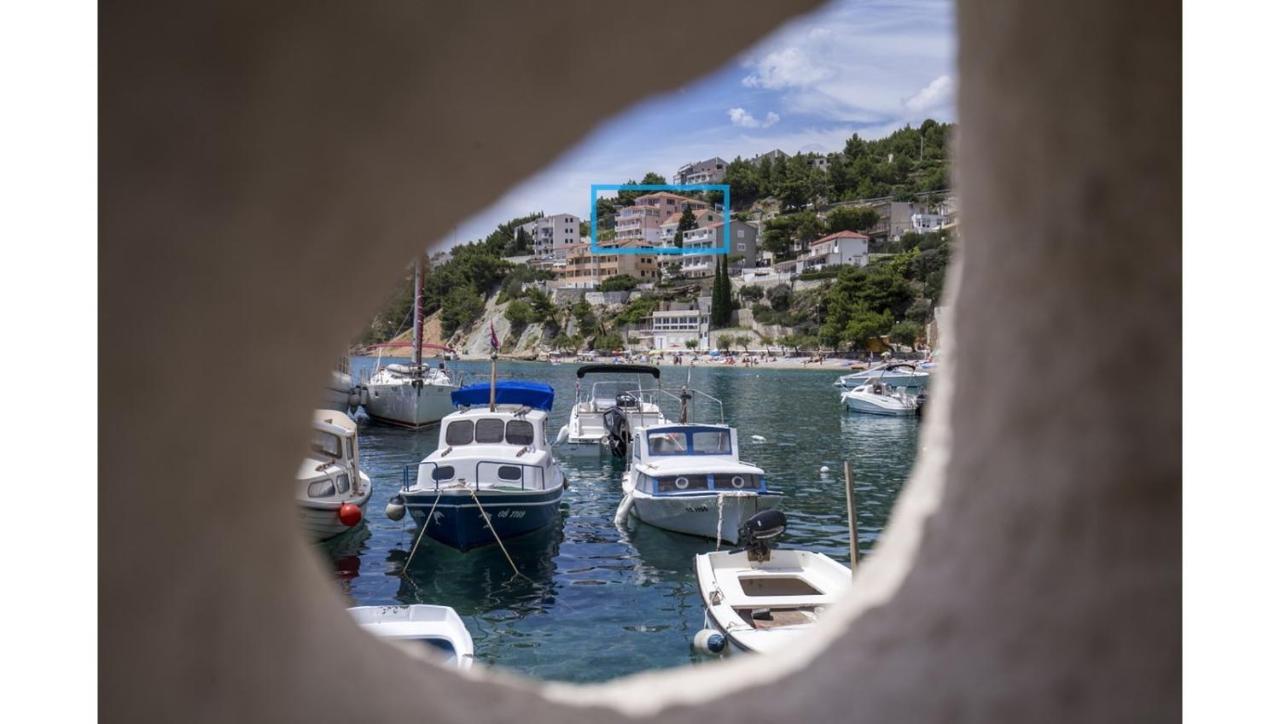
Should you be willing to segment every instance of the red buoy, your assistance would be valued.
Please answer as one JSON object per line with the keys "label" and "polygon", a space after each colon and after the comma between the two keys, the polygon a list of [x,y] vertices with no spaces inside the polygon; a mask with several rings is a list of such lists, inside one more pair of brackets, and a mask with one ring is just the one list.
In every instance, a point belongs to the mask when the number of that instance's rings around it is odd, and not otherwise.
{"label": "red buoy", "polygon": [[338,518],[341,523],[348,527],[353,527],[360,523],[362,516],[361,508],[353,503],[343,503],[338,510]]}

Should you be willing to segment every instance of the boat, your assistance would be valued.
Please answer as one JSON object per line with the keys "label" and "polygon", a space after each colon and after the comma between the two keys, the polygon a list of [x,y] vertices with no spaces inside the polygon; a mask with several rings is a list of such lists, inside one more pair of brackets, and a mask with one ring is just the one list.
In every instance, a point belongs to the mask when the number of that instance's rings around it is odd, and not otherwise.
{"label": "boat", "polygon": [[877,378],[841,393],[841,400],[844,407],[853,412],[891,416],[913,416],[919,414],[921,407],[917,397],[909,394],[904,389],[895,387]]}
{"label": "boat", "polygon": [[361,628],[379,638],[408,647],[416,644],[435,655],[444,657],[444,665],[462,670],[470,669],[474,661],[474,644],[468,630],[454,609],[446,606],[416,604],[412,605],[364,606],[349,608],[349,613]]}
{"label": "boat", "polygon": [[350,370],[350,359],[346,356],[342,356],[337,359],[335,366],[330,372],[330,379],[326,385],[321,403],[322,408],[343,412],[347,412],[360,405],[360,395],[358,386],[354,383]]}
{"label": "boat", "polygon": [[875,366],[868,369],[844,375],[837,379],[834,385],[846,389],[852,389],[874,379],[878,379],[895,387],[907,390],[915,390],[927,388],[930,373],[919,369],[913,364],[901,362],[893,362]]}
{"label": "boat", "polygon": [[565,480],[561,467],[553,455],[547,437],[548,413],[554,400],[554,389],[542,382],[494,381],[466,386],[451,392],[452,403],[460,409],[442,419],[438,448],[415,466],[405,466],[403,488],[388,504],[387,515],[398,521],[407,510],[426,536],[461,551],[503,541],[550,526],[558,516]]}
{"label": "boat", "polygon": [[660,379],[660,370],[656,366],[632,364],[588,364],[578,368],[575,402],[571,410],[569,422],[561,428],[556,445],[559,451],[567,455],[598,455],[609,453],[625,459],[633,429],[639,426],[663,423],[667,421],[653,396],[655,391],[642,389],[640,381],[611,380],[594,382],[585,395],[582,388],[582,379],[588,375],[609,374],[633,374]]}
{"label": "boat", "polygon": [[[415,264],[415,294],[412,349],[413,357],[411,364],[390,364],[383,366],[380,359],[374,372],[363,386],[361,397],[366,411],[371,419],[381,423],[412,428],[417,428],[437,423],[453,409],[450,396],[458,387],[441,361],[437,368],[423,363],[423,285],[422,265],[420,257]],[[440,345],[425,345],[447,353],[451,350]]]}
{"label": "boat", "polygon": [[706,653],[752,652],[764,654],[784,650],[812,628],[825,611],[852,587],[852,571],[824,554],[801,550],[776,550],[772,547],[785,531],[786,519],[781,511],[771,510],[759,514],[744,522],[739,536],[744,546],[741,550],[704,553],[695,556],[695,572],[709,627],[695,636],[695,647]]}
{"label": "boat", "polygon": [[628,468],[623,483],[623,497],[615,516],[615,523],[623,527],[632,516],[644,523],[675,532],[735,543],[741,523],[759,511],[776,507],[782,496],[768,489],[763,469],[740,460],[737,430],[723,423],[723,412],[718,424],[688,423],[687,404],[695,393],[719,403],[714,397],[685,388],[680,395],[682,405],[681,422],[637,427],[634,431]]}
{"label": "boat", "polygon": [[356,424],[343,412],[324,409],[314,411],[312,422],[313,431],[310,451],[301,464],[296,475],[296,499],[304,530],[316,541],[330,539],[360,525],[373,487],[369,477],[359,467],[359,455]]}

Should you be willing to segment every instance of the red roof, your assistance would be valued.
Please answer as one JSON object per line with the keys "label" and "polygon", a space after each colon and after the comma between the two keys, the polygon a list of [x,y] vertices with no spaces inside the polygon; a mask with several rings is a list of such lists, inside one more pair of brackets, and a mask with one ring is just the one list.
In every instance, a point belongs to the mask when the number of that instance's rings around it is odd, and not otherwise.
{"label": "red roof", "polygon": [[841,238],[862,239],[869,239],[868,236],[852,231],[846,230],[834,233],[813,241],[808,245],[813,246],[828,241]]}

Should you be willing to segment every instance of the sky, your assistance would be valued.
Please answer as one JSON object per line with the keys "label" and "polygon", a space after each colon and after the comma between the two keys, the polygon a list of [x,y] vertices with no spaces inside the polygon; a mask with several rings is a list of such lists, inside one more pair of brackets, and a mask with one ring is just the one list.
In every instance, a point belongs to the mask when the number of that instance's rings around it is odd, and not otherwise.
{"label": "sky", "polygon": [[953,122],[954,54],[953,6],[949,0],[838,0],[786,25],[715,72],[671,93],[641,102],[608,121],[542,171],[518,185],[496,203],[457,226],[447,245],[485,238],[499,223],[534,212],[570,213],[589,219],[591,184],[627,183],[653,170],[669,180],[681,164],[718,156],[729,161],[779,148],[787,153],[840,151],[853,132],[872,139],[927,118]]}

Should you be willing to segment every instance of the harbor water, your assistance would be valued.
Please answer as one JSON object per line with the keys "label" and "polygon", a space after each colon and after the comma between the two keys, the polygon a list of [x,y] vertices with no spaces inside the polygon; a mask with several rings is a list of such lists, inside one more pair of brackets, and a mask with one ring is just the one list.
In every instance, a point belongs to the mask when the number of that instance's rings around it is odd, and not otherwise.
{"label": "harbor water", "polygon": [[[569,486],[562,501],[560,522],[548,530],[508,542],[507,550],[524,577],[516,576],[497,545],[460,553],[424,537],[405,576],[403,567],[415,542],[415,527],[408,516],[398,523],[385,518],[383,507],[402,485],[402,471],[436,449],[439,426],[412,431],[360,422],[360,463],[376,486],[364,526],[319,546],[350,605],[430,603],[454,607],[474,638],[477,661],[537,678],[590,683],[650,669],[678,666],[698,660],[689,643],[704,621],[693,568],[693,555],[715,549],[715,543],[633,523],[625,533],[614,526],[613,517],[620,499],[624,463],[607,457],[562,459]],[[816,371],[696,366],[690,386],[723,400],[726,421],[738,429],[742,460],[764,468],[770,489],[781,492],[789,529],[782,545],[820,551],[848,564],[849,552],[842,465],[846,459],[854,465],[858,506],[859,549],[864,556],[872,551],[915,460],[919,423],[914,419],[848,414],[842,411],[834,374]],[[575,391],[575,364],[499,362],[498,378],[546,381],[557,389],[550,435],[567,422]],[[450,368],[466,371],[466,382],[487,380],[488,362],[450,362]],[[664,367],[662,387],[676,390],[685,381],[687,368]],[[352,359],[353,375],[374,365],[371,358]],[[704,404],[696,412],[699,420],[714,412]]]}

